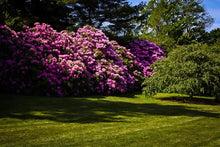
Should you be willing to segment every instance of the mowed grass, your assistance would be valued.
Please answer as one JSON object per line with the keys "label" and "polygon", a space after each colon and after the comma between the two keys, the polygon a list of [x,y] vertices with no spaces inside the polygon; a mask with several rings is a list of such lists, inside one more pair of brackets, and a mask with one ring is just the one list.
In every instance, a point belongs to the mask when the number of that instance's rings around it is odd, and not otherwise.
{"label": "mowed grass", "polygon": [[[200,105],[161,101],[157,99],[148,99],[141,95],[109,96],[74,98],[68,97],[64,98],[60,97],[48,97],[26,96],[9,95],[1,94],[0,105],[0,146],[50,146],[54,147],[59,146],[76,146],[83,147],[87,146],[98,147],[106,146],[113,147],[124,146],[128,147],[165,146],[211,146],[215,147],[220,146],[220,105]],[[165,95],[161,94],[156,97],[171,96],[172,95]]]}

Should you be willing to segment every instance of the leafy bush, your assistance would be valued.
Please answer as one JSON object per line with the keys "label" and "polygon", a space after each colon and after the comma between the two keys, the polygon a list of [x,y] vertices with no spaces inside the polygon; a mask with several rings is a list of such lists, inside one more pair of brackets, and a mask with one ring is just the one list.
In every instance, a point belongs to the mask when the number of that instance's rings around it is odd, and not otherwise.
{"label": "leafy bush", "polygon": [[165,56],[164,52],[162,48],[162,47],[159,46],[155,44],[151,41],[147,40],[139,39],[134,41],[129,44],[130,45],[131,53],[133,53],[136,57],[137,63],[141,63],[141,65],[140,65],[143,69],[143,73],[145,77],[148,77],[152,75],[151,70],[152,72],[152,68],[149,66],[152,64],[158,59],[166,57]]}
{"label": "leafy bush", "polygon": [[108,94],[125,92],[129,90],[137,89],[141,84],[143,76],[141,72],[143,70],[136,60],[135,56],[129,50],[124,47],[119,45],[114,41],[110,41],[101,31],[90,26],[84,26],[83,28],[79,28],[76,33],[72,32],[68,33],[65,31],[58,32],[46,24],[35,23],[35,27],[31,28],[24,26],[25,30],[17,33],[6,26],[1,26],[0,29],[0,76],[1,80],[0,84],[2,92],[3,91],[22,93],[28,93],[40,95],[55,95],[59,96],[68,95],[81,95],[95,93],[99,93]]}
{"label": "leafy bush", "polygon": [[144,86],[143,91],[148,97],[160,92],[171,93],[191,94],[196,95],[202,95],[215,96],[217,101],[219,99],[220,85],[220,69],[219,52],[220,48],[216,49],[216,47],[213,48],[206,45],[198,44],[194,44],[186,46],[180,46],[176,49],[169,53],[167,58],[165,58],[162,60],[158,60],[153,66],[154,77],[146,78],[143,84]]}

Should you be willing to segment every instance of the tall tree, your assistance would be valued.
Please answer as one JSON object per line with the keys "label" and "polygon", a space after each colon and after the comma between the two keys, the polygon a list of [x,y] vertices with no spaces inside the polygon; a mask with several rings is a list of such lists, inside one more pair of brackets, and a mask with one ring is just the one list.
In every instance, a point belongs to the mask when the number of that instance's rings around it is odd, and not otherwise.
{"label": "tall tree", "polygon": [[27,7],[26,2],[25,0],[1,0],[0,3],[0,25],[4,25],[5,24],[14,28],[19,28],[25,21],[24,17],[22,17],[26,12],[27,14],[26,5]]}
{"label": "tall tree", "polygon": [[[39,1],[40,0],[33,0],[38,2],[36,2],[36,6],[34,6],[37,10],[33,12],[33,15],[37,17],[37,21],[47,23],[53,26],[53,28],[58,29],[56,30],[61,30],[65,29],[72,24],[70,23],[69,18],[70,20],[70,13],[72,12],[72,8],[70,8],[66,5],[57,1],[58,0],[41,0],[39,5]],[[37,13],[37,14],[34,13],[38,12]]]}
{"label": "tall tree", "polygon": [[146,17],[145,21],[143,23],[144,28],[143,29],[143,35],[145,35],[145,32],[150,33],[150,34],[155,36],[159,44],[162,44],[163,40],[169,38],[175,41],[175,43],[180,43],[184,42],[181,39],[197,40],[198,36],[198,32],[200,32],[213,23],[213,18],[211,18],[205,10],[203,6],[201,5],[203,1],[201,0],[150,0],[143,10],[142,11],[142,15],[145,15]]}
{"label": "tall tree", "polygon": [[127,4],[122,7],[121,7],[116,11],[113,13],[108,25],[105,27],[111,37],[112,35],[116,37],[110,39],[115,39],[122,45],[127,46],[129,43],[130,42],[137,38],[138,37],[134,35],[139,33],[139,24],[138,22],[144,18],[140,16],[141,12],[142,7],[143,9],[144,3],[140,3],[139,5],[133,6],[127,3]]}
{"label": "tall tree", "polygon": [[[97,28],[101,29],[111,37],[111,39],[115,39],[121,43],[124,44],[128,44],[127,42],[132,34],[133,36],[133,31],[135,30],[137,25],[135,24],[137,19],[140,19],[140,11],[143,6],[143,4],[142,4],[135,6],[131,6],[131,4],[127,2],[127,0],[89,0],[91,1],[85,0],[59,0],[61,1],[69,6],[72,10],[71,14],[70,19],[73,25],[68,29],[76,30],[76,29],[85,25],[88,24]],[[124,40],[127,40],[125,43]]]}
{"label": "tall tree", "polygon": [[132,20],[130,19],[134,19],[137,14],[138,10],[140,10],[139,7],[135,6],[131,6],[127,1],[128,0],[110,0],[112,1],[106,0],[89,0],[91,1],[85,0],[59,0],[68,5],[72,8],[71,19],[74,23],[75,21],[75,26],[82,26],[88,24],[97,28],[103,28],[107,26],[111,26],[111,29],[118,30],[118,25],[123,26],[122,24],[126,24],[124,23]]}
{"label": "tall tree", "polygon": [[65,4],[61,3],[56,0],[4,0],[0,1],[0,24],[3,25],[5,24],[16,30],[21,30],[21,29],[23,25],[27,25],[32,26],[36,21],[38,22],[51,24],[54,28],[59,30],[64,29],[68,26],[70,25],[69,22],[69,14],[71,9],[66,6]]}
{"label": "tall tree", "polygon": [[88,24],[97,28],[102,29],[106,31],[114,37],[117,36],[121,36],[117,38],[124,40],[129,40],[125,37],[129,36],[129,37],[133,36],[133,30],[137,29],[137,25],[136,20],[140,19],[140,10],[144,5],[133,6],[125,0],[87,0],[16,0],[2,0],[0,4],[2,7],[0,18],[1,17],[0,24],[6,24],[12,28],[20,31],[23,25],[27,25],[32,26],[36,21],[42,23],[46,23],[51,25],[58,30],[67,29],[75,31],[78,28]]}

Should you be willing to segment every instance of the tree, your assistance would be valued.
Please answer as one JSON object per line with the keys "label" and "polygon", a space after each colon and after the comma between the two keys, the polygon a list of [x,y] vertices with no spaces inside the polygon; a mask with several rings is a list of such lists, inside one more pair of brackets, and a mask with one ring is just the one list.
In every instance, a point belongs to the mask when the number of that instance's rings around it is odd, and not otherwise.
{"label": "tree", "polygon": [[21,30],[24,25],[33,26],[34,23],[37,22],[50,24],[53,28],[59,31],[65,29],[72,31],[77,31],[78,28],[82,27],[87,24],[103,30],[112,37],[110,39],[117,39],[121,43],[125,45],[133,39],[133,34],[137,26],[137,20],[140,19],[140,11],[144,5],[143,3],[136,6],[132,6],[127,0],[89,0],[0,0],[0,25],[6,25],[15,30]]}
{"label": "tree", "polygon": [[143,91],[145,95],[149,97],[161,92],[170,93],[179,93],[183,94],[196,95],[215,96],[218,102],[220,99],[220,64],[219,55],[220,47],[216,48],[217,47],[208,47],[207,45],[197,44],[194,44],[186,46],[180,46],[176,49],[169,53],[167,58],[158,61],[153,65],[154,71],[153,69],[154,74],[151,78],[146,78],[143,84]]}
{"label": "tree", "polygon": [[142,7],[143,9],[144,3],[140,3],[139,5],[133,6],[127,3],[127,4],[122,7],[118,9],[113,14],[112,12],[112,17],[109,21],[109,25],[106,25],[106,27],[104,27],[104,31],[112,40],[116,40],[122,45],[128,47],[129,42],[130,42],[138,38],[136,34],[140,31],[139,30],[138,25],[139,27],[138,21],[142,20],[144,18],[140,16],[141,11]]}
{"label": "tree", "polygon": [[213,30],[209,33],[210,41],[211,44],[218,43],[220,42],[220,28],[218,28]]}
{"label": "tree", "polygon": [[68,1],[63,0],[64,3],[71,7],[73,11],[71,13],[71,20],[74,24],[72,27],[73,30],[77,30],[75,29],[78,28],[88,24],[97,28],[105,30],[105,32],[111,33],[113,37],[114,35],[112,34],[116,34],[120,36],[125,36],[132,32],[136,27],[135,23],[137,18],[138,20],[139,18],[139,14],[143,4],[141,4],[137,6],[131,6],[127,1],[127,0],[91,0],[90,1],[84,0],[66,0]]}
{"label": "tree", "polygon": [[216,28],[218,29],[214,29],[209,32],[207,32],[204,30],[201,32],[199,37],[198,38],[198,42],[206,43],[210,45],[220,45],[220,28]]}
{"label": "tree", "polygon": [[152,0],[148,2],[148,3],[142,11],[142,15],[145,15],[146,20],[142,22],[143,29],[143,33],[142,36],[148,36],[150,35],[155,37],[157,42],[157,43],[161,45],[166,44],[166,40],[170,40],[168,42],[172,41],[173,39],[174,43],[185,42],[180,39],[198,40],[197,39],[198,35],[201,30],[206,29],[204,28],[208,26],[213,23],[213,18],[211,18],[205,10],[203,6],[201,6],[202,2],[202,0]]}
{"label": "tree", "polygon": [[36,6],[33,6],[37,8],[37,15],[33,12],[32,12],[34,16],[38,17],[37,18],[37,20],[35,21],[45,23],[52,25],[55,29],[60,31],[61,30],[65,29],[71,25],[72,25],[69,20],[70,18],[70,13],[72,12],[72,8],[70,8],[66,5],[62,3],[60,3],[56,0],[41,0],[40,3],[36,2]]}
{"label": "tree", "polygon": [[21,27],[26,21],[27,20],[23,17],[26,12],[27,12],[26,7],[27,6],[25,2],[25,0],[17,0],[19,1],[13,0],[1,0],[0,3],[0,25],[5,25],[5,24],[14,28],[15,29],[17,29]]}
{"label": "tree", "polygon": [[34,22],[42,22],[47,23],[51,25],[56,29],[60,30],[64,29],[68,26],[70,25],[69,20],[69,14],[71,9],[67,7],[68,6],[55,0],[28,0],[30,1],[22,0],[2,0],[0,3],[0,25],[6,25],[11,27],[12,29],[19,30],[25,25],[33,26]]}
{"label": "tree", "polygon": [[97,28],[101,28],[104,22],[109,22],[111,18],[112,20],[113,15],[112,14],[118,9],[122,7],[127,3],[126,0],[115,0],[111,1],[105,0],[89,0],[91,1],[83,0],[60,0],[63,4],[68,5],[68,7],[72,8],[71,16],[71,21],[75,23],[73,27],[81,27],[88,24]]}

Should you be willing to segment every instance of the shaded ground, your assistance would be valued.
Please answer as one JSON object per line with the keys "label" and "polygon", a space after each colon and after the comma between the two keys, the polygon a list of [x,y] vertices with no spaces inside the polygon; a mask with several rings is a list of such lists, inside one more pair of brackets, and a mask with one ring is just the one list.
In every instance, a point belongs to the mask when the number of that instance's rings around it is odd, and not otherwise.
{"label": "shaded ground", "polygon": [[195,104],[210,105],[220,105],[220,103],[215,102],[214,99],[210,99],[198,98],[192,98],[192,99],[188,97],[169,97],[165,98],[158,98],[162,101],[176,102],[181,103]]}

